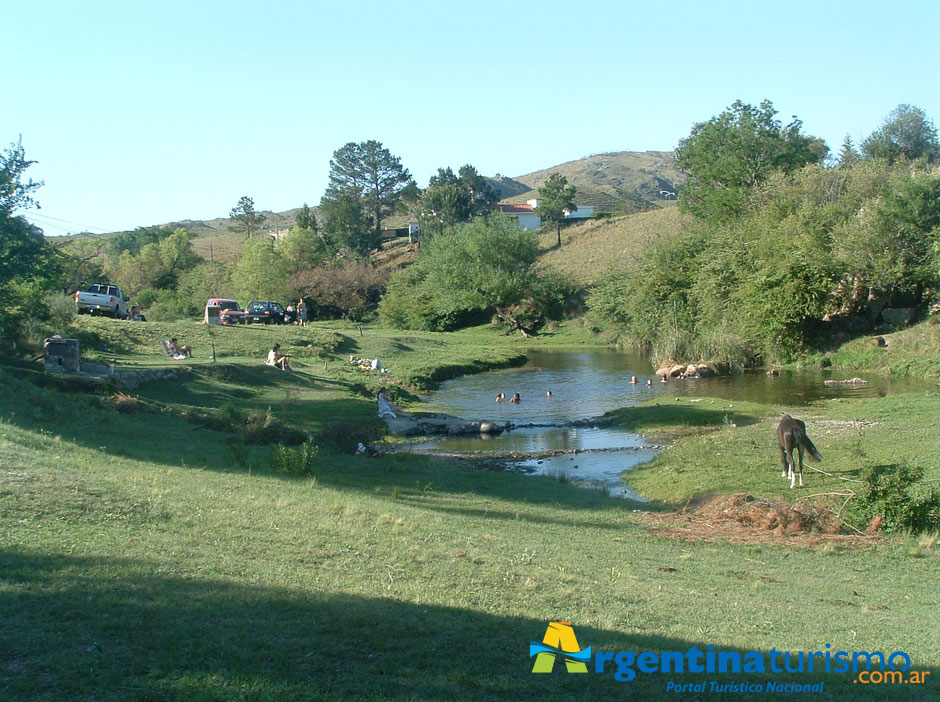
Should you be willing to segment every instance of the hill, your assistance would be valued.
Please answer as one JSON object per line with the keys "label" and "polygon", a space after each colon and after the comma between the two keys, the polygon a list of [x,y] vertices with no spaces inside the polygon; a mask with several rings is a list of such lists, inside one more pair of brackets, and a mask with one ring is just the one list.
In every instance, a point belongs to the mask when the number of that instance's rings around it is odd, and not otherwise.
{"label": "hill", "polygon": [[587,287],[593,285],[610,269],[631,269],[640,261],[648,248],[658,241],[676,236],[687,218],[675,206],[605,219],[594,219],[571,225],[562,230],[562,247],[555,248],[555,231],[543,232],[541,244],[544,250],[540,261],[566,274],[579,285]]}
{"label": "hill", "polygon": [[592,206],[597,210],[621,212],[633,212],[666,206],[675,202],[675,194],[685,179],[684,174],[677,170],[673,152],[649,151],[645,152],[616,152],[593,155],[515,178],[514,182],[528,186],[529,190],[521,193],[516,192],[503,198],[510,202],[523,202],[536,197],[538,188],[542,186],[552,173],[559,173],[578,189],[577,201],[579,205]]}

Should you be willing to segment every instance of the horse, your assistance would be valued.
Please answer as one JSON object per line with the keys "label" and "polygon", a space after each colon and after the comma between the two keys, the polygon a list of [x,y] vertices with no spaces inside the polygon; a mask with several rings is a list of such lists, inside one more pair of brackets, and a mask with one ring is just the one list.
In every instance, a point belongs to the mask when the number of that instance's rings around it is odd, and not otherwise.
{"label": "horse", "polygon": [[822,457],[806,433],[805,423],[792,417],[788,414],[783,414],[776,431],[783,467],[782,477],[790,479],[790,489],[794,488],[796,477],[796,467],[794,463],[793,450],[797,448],[799,459],[799,485],[803,487],[803,464],[804,450],[808,453],[810,458],[815,461],[821,461]]}

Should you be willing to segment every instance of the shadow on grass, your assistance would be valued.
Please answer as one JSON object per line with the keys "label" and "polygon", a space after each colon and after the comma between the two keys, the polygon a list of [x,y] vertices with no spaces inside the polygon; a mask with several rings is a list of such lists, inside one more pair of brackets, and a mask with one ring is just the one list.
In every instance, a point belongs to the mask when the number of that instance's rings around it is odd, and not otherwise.
{"label": "shadow on grass", "polygon": [[[266,446],[246,446],[238,434],[220,432],[170,414],[150,411],[119,413],[106,397],[52,391],[18,380],[9,396],[0,395],[0,420],[23,433],[11,436],[12,442],[33,446],[40,452],[61,451],[68,445],[85,448],[94,453],[74,456],[75,465],[98,464],[117,458],[139,461],[143,471],[159,465],[234,473],[252,472],[256,476],[279,481],[295,480],[273,472]],[[357,431],[365,432],[376,422],[374,401],[340,396],[332,399],[300,400],[276,405],[277,420],[332,435],[317,439],[324,443],[313,475],[325,485],[341,490],[365,493],[402,491],[407,495],[413,485],[432,486],[433,495],[484,495],[508,503],[556,504],[574,510],[624,509],[624,502],[599,493],[552,480],[475,468],[458,461],[441,461],[429,457],[399,454],[373,457],[351,455],[355,442],[343,454],[327,447],[337,445],[336,439]],[[204,388],[198,383],[165,383],[156,393],[184,406],[191,402],[200,407],[230,403],[240,409],[264,409],[268,403],[256,399],[253,407],[226,396],[215,383]],[[435,499],[423,501],[427,509],[439,509],[442,503]],[[515,513],[504,505],[502,518],[516,518]],[[206,395],[220,392],[208,404]],[[296,375],[270,372],[296,379]],[[582,523],[576,517],[568,525]]]}
{"label": "shadow on grass", "polygon": [[[0,550],[0,614],[5,628],[0,643],[0,689],[5,700],[306,700],[399,699],[446,700],[492,700],[603,699],[626,694],[635,699],[662,699],[668,680],[678,684],[717,680],[728,682],[824,682],[828,700],[856,700],[859,694],[850,675],[784,674],[775,676],[752,674],[727,675],[640,673],[631,682],[616,682],[614,662],[600,675],[591,664],[587,675],[569,675],[559,660],[551,674],[533,674],[528,642],[542,640],[548,623],[562,613],[546,612],[544,618],[499,615],[444,604],[419,604],[381,596],[381,585],[373,595],[319,592],[302,584],[289,589],[160,574],[162,563],[119,559],[48,555],[23,550]],[[704,651],[711,642],[722,650],[744,652],[712,642],[639,634],[585,626],[572,622],[579,646],[597,651],[688,651],[693,645]],[[937,695],[937,667],[924,686],[879,685],[879,699],[916,700],[918,694]],[[298,583],[316,581],[315,562],[298,568]],[[707,693],[682,695],[682,699],[721,699]]]}

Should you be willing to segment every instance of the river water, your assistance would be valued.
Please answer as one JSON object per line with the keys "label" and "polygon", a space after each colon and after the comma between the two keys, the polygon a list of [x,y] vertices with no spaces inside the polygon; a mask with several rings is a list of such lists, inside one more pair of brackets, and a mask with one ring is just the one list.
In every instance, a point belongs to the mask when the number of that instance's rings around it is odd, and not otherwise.
{"label": "river water", "polygon": [[[482,455],[532,454],[538,452],[556,452],[552,454],[518,458],[515,462],[521,469],[537,474],[559,476],[578,484],[603,486],[613,495],[637,498],[621,480],[620,473],[653,458],[662,447],[651,446],[642,436],[619,429],[580,423],[616,408],[639,404],[654,396],[671,395],[715,397],[733,401],[752,401],[776,404],[795,408],[827,398],[875,396],[924,389],[922,383],[864,375],[869,384],[861,386],[825,386],[823,380],[850,378],[851,374],[834,374],[821,371],[782,371],[778,377],[759,372],[728,377],[661,381],[654,376],[649,360],[640,354],[605,348],[552,351],[528,350],[528,364],[519,368],[505,369],[461,377],[445,382],[425,400],[428,410],[444,412],[467,419],[509,422],[522,426],[495,437],[444,437],[414,446],[413,451]],[[516,405],[507,400],[516,392],[522,400]],[[495,402],[497,393],[505,393],[507,399],[502,403]],[[637,376],[637,384],[630,384],[631,376]]]}

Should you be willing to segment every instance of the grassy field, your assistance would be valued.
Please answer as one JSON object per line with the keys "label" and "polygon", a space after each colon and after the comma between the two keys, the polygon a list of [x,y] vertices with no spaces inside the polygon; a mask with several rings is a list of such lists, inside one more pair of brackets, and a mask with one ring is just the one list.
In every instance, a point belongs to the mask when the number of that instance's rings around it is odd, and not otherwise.
{"label": "grassy field", "polygon": [[[0,698],[7,700],[452,700],[665,698],[667,681],[826,682],[821,699],[935,700],[940,689],[936,590],[940,561],[934,547],[918,536],[872,539],[862,548],[810,548],[800,542],[737,545],[725,540],[691,542],[652,533],[640,506],[550,479],[476,469],[463,463],[410,455],[354,456],[325,440],[330,433],[374,424],[374,388],[392,382],[405,400],[447,374],[517,362],[521,341],[481,328],[454,335],[400,333],[332,324],[306,330],[262,327],[212,329],[189,323],[159,325],[81,318],[81,337],[90,355],[126,367],[183,367],[179,379],[147,384],[128,396],[51,387],[30,364],[0,366]],[[692,646],[736,651],[901,650],[911,655],[912,668],[933,673],[925,685],[857,685],[850,674],[711,675],[639,674],[632,682],[616,682],[612,674],[569,675],[559,661],[552,675],[532,675],[528,643],[541,640],[549,621],[571,621],[581,646],[599,650],[685,651]],[[706,401],[619,415],[623,425],[674,434],[697,424],[722,428],[678,442],[638,484],[665,491],[674,477],[664,469],[685,443],[719,447],[766,446],[764,419],[774,408],[714,406]],[[324,439],[311,476],[289,478],[274,471],[271,446],[247,442],[231,427],[191,421],[194,410],[225,417],[268,410],[282,422]],[[923,432],[935,407],[927,400],[910,407],[883,400],[818,409],[826,421],[845,417],[893,432],[903,429],[903,415]],[[830,468],[851,448],[852,436],[826,438],[814,420],[807,423]],[[296,353],[293,375],[260,366],[264,350],[275,340]],[[196,346],[196,359],[181,364],[164,358],[155,341],[170,334]],[[756,447],[739,461],[767,465],[766,495],[782,493],[774,455]],[[393,372],[387,376],[347,367],[345,356],[380,357]],[[579,328],[562,328],[536,343],[547,346],[589,343]],[[707,692],[679,695],[683,699],[719,699]],[[211,340],[216,345],[216,365],[205,352]]]}
{"label": "grassy field", "polygon": [[562,229],[562,247],[558,249],[552,248],[557,242],[555,231],[542,232],[541,241],[544,252],[539,260],[567,274],[579,285],[590,286],[611,268],[628,269],[635,267],[650,246],[660,240],[673,237],[679,233],[685,219],[675,207],[606,219],[593,220]]}
{"label": "grassy field", "polygon": [[809,490],[789,490],[789,482],[781,477],[782,464],[776,448],[775,429],[784,408],[706,398],[679,398],[612,413],[619,426],[664,440],[685,437],[652,461],[630,472],[628,482],[639,494],[671,503],[682,503],[697,494],[742,492],[789,501],[811,494],[838,493],[855,487],[863,467],[908,462],[923,467],[926,480],[940,480],[940,436],[924,429],[932,426],[940,410],[940,396],[935,390],[921,394],[898,394],[872,399],[838,399],[805,409],[796,416],[806,422],[808,434],[823,456],[823,463],[805,462],[804,477]]}

